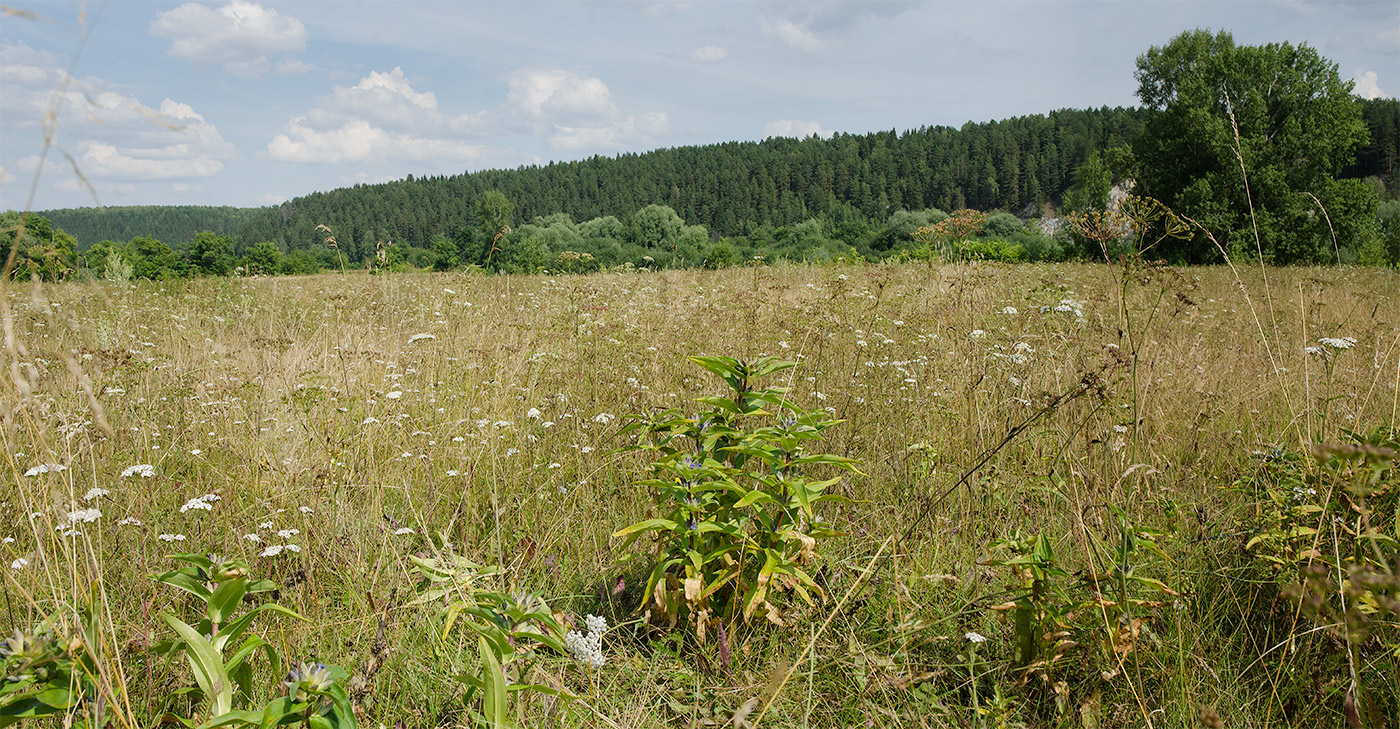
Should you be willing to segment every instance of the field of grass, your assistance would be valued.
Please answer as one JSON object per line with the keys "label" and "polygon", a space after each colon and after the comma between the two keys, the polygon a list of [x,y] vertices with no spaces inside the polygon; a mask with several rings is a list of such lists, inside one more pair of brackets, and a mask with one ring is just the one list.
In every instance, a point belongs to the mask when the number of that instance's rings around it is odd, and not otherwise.
{"label": "field of grass", "polygon": [[[4,386],[0,386],[2,618],[6,635],[53,615],[63,643],[80,634],[109,726],[152,726],[165,713],[209,719],[188,666],[153,650],[173,635],[162,611],[192,620],[205,609],[191,597],[152,580],[180,551],[234,556],[281,588],[265,595],[306,618],[262,614],[255,628],[285,658],[344,667],[361,727],[468,726],[479,704],[462,675],[481,675],[476,633],[448,623],[441,600],[420,601],[420,560],[456,555],[502,570],[477,578],[482,589],[539,594],[567,628],[591,613],[608,618],[604,665],[593,670],[543,647],[519,678],[574,694],[515,693],[508,714],[522,726],[823,726],[1312,727],[1400,715],[1396,471],[1384,465],[1386,437],[1395,438],[1400,361],[1400,273],[1371,269],[1175,269],[1097,265],[795,266],[540,277],[421,274],[11,286],[5,290]],[[684,627],[647,626],[639,613],[653,545],[610,535],[657,512],[644,479],[649,454],[626,450],[628,417],[675,407],[694,414],[696,397],[723,393],[723,382],[687,360],[693,354],[797,361],[766,384],[788,387],[790,400],[840,419],[819,446],[859,464],[834,489],[851,501],[820,505],[835,530],[808,568],[827,593],[810,607],[788,600],[779,626],[759,619],[702,642]],[[1390,559],[1390,580],[1289,597],[1314,563],[1327,575]],[[1354,442],[1348,432],[1372,436],[1354,465],[1321,466],[1308,452],[1316,444]],[[282,673],[256,664],[257,705],[282,689]],[[1366,495],[1346,486],[1371,477]]]}

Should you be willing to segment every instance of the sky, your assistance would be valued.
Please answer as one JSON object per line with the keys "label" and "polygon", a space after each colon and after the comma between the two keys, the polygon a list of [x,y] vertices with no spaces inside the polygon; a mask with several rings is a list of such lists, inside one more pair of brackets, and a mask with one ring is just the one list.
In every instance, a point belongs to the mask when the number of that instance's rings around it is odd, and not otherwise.
{"label": "sky", "polygon": [[[727,141],[952,126],[1071,108],[1135,105],[1135,58],[1188,29],[1228,30],[1239,44],[1306,43],[1331,60],[1360,97],[1389,98],[1400,92],[1400,3],[1395,0],[966,0],[959,2],[900,0],[484,0],[203,0],[187,2],[3,0],[15,13],[0,17],[0,210],[117,205],[271,205],[312,192],[414,176],[450,174]],[[57,120],[52,148],[44,155],[45,121]]]}

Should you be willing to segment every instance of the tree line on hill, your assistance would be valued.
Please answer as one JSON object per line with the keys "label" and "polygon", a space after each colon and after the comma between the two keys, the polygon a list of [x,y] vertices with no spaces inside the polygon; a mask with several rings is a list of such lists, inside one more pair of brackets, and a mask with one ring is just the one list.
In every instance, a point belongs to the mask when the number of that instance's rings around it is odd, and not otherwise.
{"label": "tree line on hill", "polygon": [[[1149,50],[1136,63],[1142,109],[1067,110],[952,128],[717,144],[451,176],[416,178],[316,193],[268,209],[210,209],[208,232],[173,232],[200,209],[161,207],[47,212],[55,227],[95,234],[108,214],[126,230],[164,230],[182,244],[166,253],[150,232],[121,243],[91,241],[80,264],[92,269],[112,256],[164,262],[168,273],[297,272],[340,266],[448,268],[472,264],[494,271],[582,270],[617,265],[727,265],[740,260],[912,256],[912,231],[964,208],[997,211],[973,240],[994,240],[972,254],[1006,260],[1037,260],[1096,255],[1100,248],[1064,229],[1049,236],[1035,218],[1104,209],[1114,186],[1159,199],[1196,224],[1153,252],[1176,262],[1217,262],[1224,251],[1280,263],[1400,261],[1400,101],[1353,98],[1332,64],[1306,45],[1237,46],[1229,34],[1196,30]],[[62,246],[51,242],[36,247],[35,271],[61,270]]]}

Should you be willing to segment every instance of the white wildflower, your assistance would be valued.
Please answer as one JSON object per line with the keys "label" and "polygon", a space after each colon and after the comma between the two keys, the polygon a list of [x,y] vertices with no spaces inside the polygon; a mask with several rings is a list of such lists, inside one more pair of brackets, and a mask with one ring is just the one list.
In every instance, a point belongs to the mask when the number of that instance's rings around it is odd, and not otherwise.
{"label": "white wildflower", "polygon": [[274,527],[274,523],[271,521],[265,521],[258,524],[258,529],[271,529]]}
{"label": "white wildflower", "polygon": [[149,478],[155,475],[154,467],[149,464],[136,464],[125,469],[121,472],[120,477],[127,478],[134,476],[139,476],[143,478]]}
{"label": "white wildflower", "polygon": [[257,534],[252,533],[243,535],[244,539],[251,542],[261,542],[261,537]]}
{"label": "white wildflower", "polygon": [[1020,314],[1016,308],[1008,306],[1001,310],[1001,313],[1007,315],[1015,315]]}
{"label": "white wildflower", "polygon": [[602,638],[607,629],[607,622],[605,618],[592,615],[588,615],[585,621],[586,633],[571,631],[566,635],[565,646],[569,651],[576,661],[592,668],[602,667],[606,662],[606,657],[602,651]]}
{"label": "white wildflower", "polygon": [[979,633],[973,632],[969,632],[965,634],[965,639],[973,643],[981,643],[986,642],[987,638]]}
{"label": "white wildflower", "polygon": [[21,557],[16,559],[10,564],[10,568],[15,571],[19,571],[29,565],[29,560]]}
{"label": "white wildflower", "polygon": [[307,514],[308,515],[313,513],[312,509],[306,506],[299,506],[299,512],[303,514]]}
{"label": "white wildflower", "polygon": [[1319,338],[1318,342],[1326,347],[1340,350],[1352,348],[1357,342],[1355,338],[1345,337],[1338,338],[1332,337]]}
{"label": "white wildflower", "polygon": [[59,472],[67,470],[67,466],[60,464],[41,464],[26,470],[25,477],[31,477],[52,472]]}
{"label": "white wildflower", "polygon": [[259,553],[259,557],[273,557],[278,555],[283,551],[284,547],[281,545],[270,545]]}
{"label": "white wildflower", "polygon": [[403,535],[416,534],[415,530],[409,527],[402,527],[394,531],[394,535]]}
{"label": "white wildflower", "polygon": [[301,547],[295,544],[287,544],[283,546],[286,550],[290,552],[301,553]]}
{"label": "white wildflower", "polygon": [[592,419],[596,422],[607,426],[611,421],[615,419],[615,416],[609,413],[603,412],[597,415]]}
{"label": "white wildflower", "polygon": [[969,338],[976,339],[984,339],[987,335],[985,331],[980,329],[975,329],[968,333]]}
{"label": "white wildflower", "polygon": [[212,511],[213,507],[212,504],[200,498],[194,498],[189,500],[179,508],[180,513],[185,513],[191,510],[201,510]]}
{"label": "white wildflower", "polygon": [[118,522],[118,526],[136,526],[138,527],[142,525],[141,521],[132,517],[127,517],[122,519]]}
{"label": "white wildflower", "polygon": [[187,538],[182,534],[171,534],[167,533],[165,534],[160,534],[157,538],[162,541],[169,542],[183,541]]}
{"label": "white wildflower", "polygon": [[429,333],[419,333],[410,337],[408,341],[409,344],[424,340],[435,340],[436,336]]}
{"label": "white wildflower", "polygon": [[277,532],[278,536],[283,539],[289,539],[300,534],[299,529],[284,529]]}
{"label": "white wildflower", "polygon": [[94,508],[70,511],[67,515],[68,522],[72,524],[81,523],[89,523],[97,521],[102,515],[99,509]]}
{"label": "white wildflower", "polygon": [[526,414],[527,419],[539,419],[541,416],[541,412],[538,408],[531,407]]}
{"label": "white wildflower", "polygon": [[95,487],[86,492],[83,498],[84,501],[88,501],[109,495],[110,491],[106,488]]}
{"label": "white wildflower", "polygon": [[368,417],[361,422],[361,425],[367,425],[381,422],[378,419],[371,416],[372,417]]}
{"label": "white wildflower", "polygon": [[388,392],[385,396],[386,399],[397,399],[402,398],[403,392],[398,390],[393,390],[395,391]]}

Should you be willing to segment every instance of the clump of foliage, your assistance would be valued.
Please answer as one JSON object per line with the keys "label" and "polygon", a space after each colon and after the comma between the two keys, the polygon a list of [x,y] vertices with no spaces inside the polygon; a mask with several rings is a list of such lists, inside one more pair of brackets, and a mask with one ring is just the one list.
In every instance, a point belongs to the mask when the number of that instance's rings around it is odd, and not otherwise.
{"label": "clump of foliage", "polygon": [[758,386],[761,379],[796,366],[770,357],[748,362],[726,357],[690,357],[691,361],[723,379],[731,392],[697,399],[706,409],[692,416],[673,409],[651,417],[638,417],[622,431],[639,435],[633,448],[655,457],[642,484],[651,493],[658,515],[615,532],[630,542],[648,533],[656,537],[656,557],[644,589],[644,609],[651,620],[690,625],[700,643],[717,627],[745,622],[759,616],[776,625],[785,625],[784,597],[794,596],[809,606],[826,595],[806,569],[818,556],[817,542],[836,533],[817,510],[822,503],[845,500],[829,491],[842,477],[819,478],[825,470],[859,473],[854,460],[808,449],[837,423],[825,410],[805,410],[786,398],[786,388]]}

